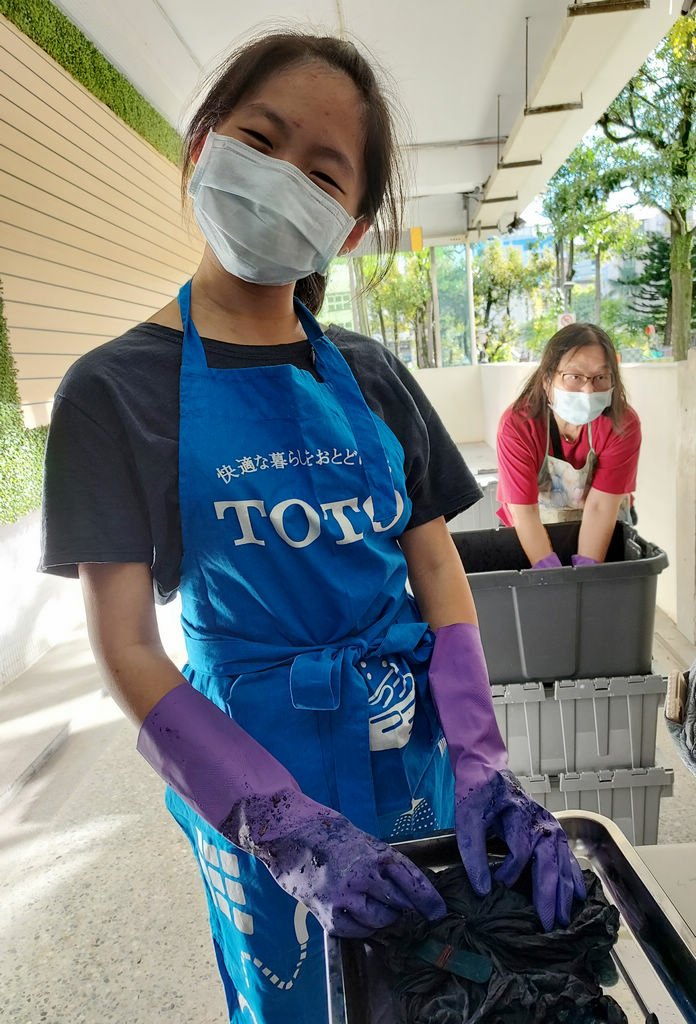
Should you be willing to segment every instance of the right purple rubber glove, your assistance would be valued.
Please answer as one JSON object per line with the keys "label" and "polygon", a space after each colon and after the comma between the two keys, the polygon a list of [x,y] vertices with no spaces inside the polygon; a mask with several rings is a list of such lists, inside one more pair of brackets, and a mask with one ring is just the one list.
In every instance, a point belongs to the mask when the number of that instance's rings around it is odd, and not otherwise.
{"label": "right purple rubber glove", "polygon": [[535,570],[542,569],[559,568],[563,566],[558,556],[555,552],[551,552],[550,554],[539,560],[530,567]]}
{"label": "right purple rubber glove", "polygon": [[167,693],[146,716],[138,737],[138,750],[164,780],[228,841],[261,860],[279,885],[293,897],[306,905],[326,931],[342,937],[364,937],[395,922],[403,910],[414,910],[431,921],[446,916],[444,900],[414,864],[386,844],[359,829],[341,814],[308,798],[285,767],[212,702],[186,682]]}
{"label": "right purple rubber glove", "polygon": [[574,554],[571,558],[572,567],[587,567],[599,564],[597,560],[593,558],[579,554]]}
{"label": "right purple rubber glove", "polygon": [[531,862],[534,905],[544,928],[549,931],[556,923],[563,927],[569,925],[573,898],[585,899],[585,887],[580,868],[569,848],[566,836],[559,822],[544,808],[528,796],[514,774],[509,771],[507,753],[497,726],[478,626],[461,623],[443,627],[437,630],[429,674],[430,687],[447,744],[455,779],[455,826],[459,851],[472,886],[479,895],[486,895],[492,888],[486,841],[488,836],[496,835],[507,843],[509,853],[496,873],[496,880],[509,886],[514,884],[527,864]]}

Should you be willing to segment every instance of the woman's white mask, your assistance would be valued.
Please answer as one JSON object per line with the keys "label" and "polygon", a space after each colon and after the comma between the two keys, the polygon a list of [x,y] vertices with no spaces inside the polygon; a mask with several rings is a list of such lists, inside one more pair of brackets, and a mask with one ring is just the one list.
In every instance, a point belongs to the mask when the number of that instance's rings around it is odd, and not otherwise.
{"label": "woman's white mask", "polygon": [[226,271],[248,282],[267,285],[281,285],[294,282],[315,272],[324,273],[339,251],[356,222],[338,203],[292,164],[263,154],[235,139],[210,131],[207,137],[189,185],[195,217],[206,240]]}
{"label": "woman's white mask", "polygon": [[550,403],[551,407],[563,421],[576,425],[585,425],[595,419],[612,404],[613,388],[606,391],[589,393],[584,391],[572,392],[554,386],[552,391],[553,399]]}

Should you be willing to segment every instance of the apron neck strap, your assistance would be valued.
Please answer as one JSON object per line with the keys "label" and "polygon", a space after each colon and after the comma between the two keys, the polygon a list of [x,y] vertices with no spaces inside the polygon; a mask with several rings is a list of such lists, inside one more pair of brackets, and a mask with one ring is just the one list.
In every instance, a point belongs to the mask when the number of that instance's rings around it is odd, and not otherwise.
{"label": "apron neck strap", "polygon": [[384,528],[390,526],[399,515],[391,468],[376,421],[346,360],[337,348],[325,335],[313,314],[295,297],[295,308],[301,324],[313,349],[316,367],[322,379],[330,385],[343,409],[353,431],[361,459],[361,464],[373,502],[374,520]]}
{"label": "apron neck strap", "polygon": [[191,317],[191,279],[180,288],[178,295],[178,301],[183,331],[182,354],[182,366],[190,369],[207,370],[207,361],[204,348],[199,334]]}
{"label": "apron neck strap", "polygon": [[[554,457],[563,459],[563,452],[559,428],[550,408],[547,411],[547,428],[546,451],[548,457],[550,449]],[[590,451],[593,451],[592,430],[592,422],[587,423],[588,431],[588,443]]]}
{"label": "apron neck strap", "polygon": [[[353,431],[361,460],[362,469],[372,498],[375,522],[384,528],[390,527],[399,515],[391,469],[377,424],[347,363],[339,351],[325,335],[316,319],[299,300],[294,299],[295,311],[312,347],[316,367],[320,376],[333,390],[344,411]],[[183,328],[182,367],[199,371],[208,369],[204,347],[191,316],[191,280],[180,288],[178,299]]]}
{"label": "apron neck strap", "polygon": [[551,409],[547,410],[547,431],[546,454],[548,457],[550,449],[554,457],[563,459],[563,452],[559,429],[555,417],[552,413]]}

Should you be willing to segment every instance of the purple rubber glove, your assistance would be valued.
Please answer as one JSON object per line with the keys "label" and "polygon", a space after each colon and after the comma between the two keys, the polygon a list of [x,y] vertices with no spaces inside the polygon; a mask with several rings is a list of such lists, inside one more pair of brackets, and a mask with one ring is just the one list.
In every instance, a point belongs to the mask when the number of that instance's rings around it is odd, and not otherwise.
{"label": "purple rubber glove", "polygon": [[306,905],[326,931],[344,937],[364,937],[397,920],[402,910],[413,910],[434,921],[446,915],[446,906],[434,887],[410,861],[384,843],[357,828],[341,814],[306,797],[293,777],[278,761],[220,709],[186,682],[170,691],[154,707],[143,722],[138,738],[138,750],[158,773],[202,817],[232,843],[261,860],[282,889]]}
{"label": "purple rubber glove", "polygon": [[499,836],[507,844],[509,853],[495,874],[496,880],[509,886],[514,884],[527,864],[531,862],[534,905],[545,930],[569,924],[573,898],[584,899],[586,893],[581,871],[569,848],[563,828],[552,815],[528,796],[513,773],[509,771],[507,753],[497,726],[486,665],[478,628],[471,624],[456,624],[437,629],[429,676],[431,690],[448,746],[450,759],[455,777],[455,826],[459,851],[472,886],[479,895],[486,895],[492,886],[485,841],[489,835]]}
{"label": "purple rubber glove", "polygon": [[558,568],[562,567],[562,564],[558,556],[555,552],[551,552],[551,553],[538,561],[531,566],[531,568],[536,570]]}
{"label": "purple rubber glove", "polygon": [[575,567],[592,566],[600,564],[598,561],[588,556],[578,554],[574,554],[571,558],[572,565]]}

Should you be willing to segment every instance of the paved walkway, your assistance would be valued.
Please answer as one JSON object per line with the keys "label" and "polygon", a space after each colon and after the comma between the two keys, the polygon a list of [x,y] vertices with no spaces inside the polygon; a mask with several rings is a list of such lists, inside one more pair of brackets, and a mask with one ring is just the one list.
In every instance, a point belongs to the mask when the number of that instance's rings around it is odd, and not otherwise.
{"label": "paved walkway", "polygon": [[[163,784],[134,750],[136,734],[109,697],[99,694],[100,681],[93,667],[93,698],[81,717],[74,721],[69,738],[0,815],[0,947],[1,1020],[20,1024],[222,1024],[227,1018],[207,930],[205,898],[188,845],[163,806]],[[176,610],[167,608],[161,618],[169,652],[180,659],[177,641],[171,641]],[[89,657],[85,634],[71,639],[73,658],[80,643]]]}

